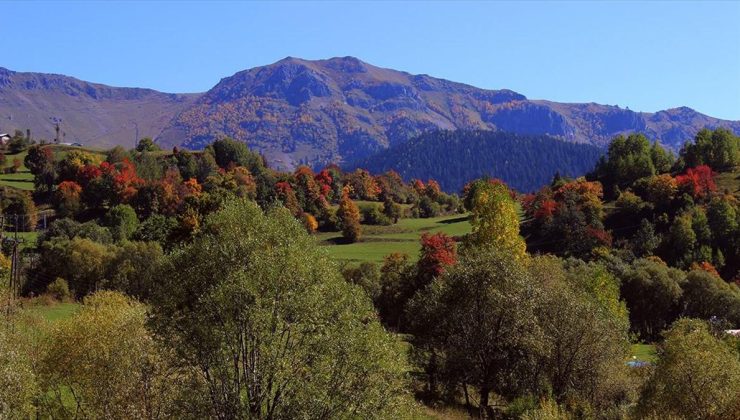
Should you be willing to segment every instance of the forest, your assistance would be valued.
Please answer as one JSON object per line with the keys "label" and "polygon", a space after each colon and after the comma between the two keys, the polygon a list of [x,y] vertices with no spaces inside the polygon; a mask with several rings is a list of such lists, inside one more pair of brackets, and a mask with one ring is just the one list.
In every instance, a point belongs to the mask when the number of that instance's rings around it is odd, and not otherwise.
{"label": "forest", "polygon": [[[245,144],[228,138],[215,141],[203,151],[163,150],[148,137],[131,149],[96,150],[47,143],[18,131],[4,148],[0,192],[3,232],[0,259],[0,418],[433,419],[738,419],[740,407],[740,138],[726,129],[702,129],[676,155],[638,133],[614,138],[605,153],[566,144],[540,150],[536,163],[573,151],[567,167],[582,177],[549,166],[516,182],[518,189],[494,177],[464,179],[466,171],[449,178],[416,179],[401,170],[302,166],[291,172],[275,171]],[[373,228],[445,215],[470,223],[470,233],[419,232],[417,256],[389,250],[382,262],[353,263],[332,258],[327,249],[376,240],[368,234]],[[542,141],[481,133],[434,133],[429,153],[440,154],[446,142],[464,142],[473,167],[514,154],[512,139],[543,145]],[[340,231],[342,240],[327,247],[318,246],[317,235]]]}
{"label": "forest", "polygon": [[517,134],[501,131],[477,130],[471,131],[457,130],[453,131],[432,131],[406,141],[348,166],[350,168],[363,168],[377,174],[393,168],[406,180],[434,178],[438,180],[444,191],[460,191],[470,180],[486,176],[505,180],[510,187],[520,192],[531,192],[550,182],[555,173],[570,177],[581,176],[589,172],[604,153],[604,149],[588,144],[574,143],[543,135],[539,136]]}

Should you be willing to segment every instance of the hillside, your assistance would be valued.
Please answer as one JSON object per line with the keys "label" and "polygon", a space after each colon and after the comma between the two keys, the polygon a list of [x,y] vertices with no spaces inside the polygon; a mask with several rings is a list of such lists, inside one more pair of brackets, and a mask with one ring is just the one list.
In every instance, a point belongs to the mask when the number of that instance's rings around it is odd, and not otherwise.
{"label": "hillside", "polygon": [[289,170],[302,162],[317,166],[330,162],[354,162],[428,131],[439,130],[500,130],[520,134],[549,135],[571,142],[604,146],[616,134],[640,131],[676,150],[702,127],[727,126],[740,133],[740,123],[708,117],[688,108],[680,108],[652,113],[640,113],[614,106],[594,104],[569,104],[527,99],[524,95],[508,90],[487,90],[424,75],[418,75],[377,67],[352,57],[312,61],[288,57],[273,64],[242,71],[225,78],[174,119],[157,140],[164,145],[200,149],[220,136],[229,136],[247,143],[264,154],[274,166]]}
{"label": "hillside", "polygon": [[111,147],[115,145],[133,146],[135,139],[147,136],[156,137],[176,114],[191,104],[200,95],[194,94],[176,94],[162,93],[149,89],[113,87],[84,81],[62,75],[16,72],[0,67],[0,132],[12,132],[16,129],[24,130],[30,127],[33,138],[51,140],[55,138],[55,127],[58,123],[63,136],[62,142],[77,142],[87,145],[101,147]]}
{"label": "hillside", "polygon": [[349,166],[366,168],[373,173],[380,173],[394,168],[405,180],[433,178],[437,180],[445,191],[458,192],[470,180],[488,176],[502,179],[513,188],[522,192],[533,191],[549,183],[556,172],[564,176],[580,176],[593,169],[596,162],[603,153],[603,149],[591,145],[570,143],[546,136],[525,136],[501,132],[481,131],[438,131],[422,135]]}

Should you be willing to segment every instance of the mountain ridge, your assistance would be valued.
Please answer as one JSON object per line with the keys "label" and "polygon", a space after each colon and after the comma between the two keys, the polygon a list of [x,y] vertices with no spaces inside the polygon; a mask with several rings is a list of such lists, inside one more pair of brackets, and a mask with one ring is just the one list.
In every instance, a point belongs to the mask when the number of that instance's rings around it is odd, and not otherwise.
{"label": "mountain ridge", "polygon": [[265,155],[269,162],[278,169],[291,169],[300,164],[320,165],[358,161],[425,133],[441,130],[479,130],[502,131],[523,135],[545,135],[567,141],[604,147],[614,136],[638,131],[676,151],[701,128],[727,127],[740,134],[740,122],[713,118],[686,107],[650,112],[636,112],[616,106],[591,103],[564,103],[530,98],[509,89],[484,89],[458,82],[376,66],[350,56],[316,60],[287,57],[274,63],[243,70],[222,79],[205,93],[174,94],[143,88],[118,88],[59,75],[15,72],[0,68],[0,131],[30,128],[34,137],[53,139],[55,124],[59,123],[68,141],[78,141],[87,145],[105,147],[120,144],[131,147],[137,138],[151,136],[164,147],[202,148],[217,138],[227,136],[242,141]]}
{"label": "mountain ridge", "polygon": [[439,130],[494,130],[526,135],[546,135],[568,141],[603,147],[616,135],[639,131],[675,150],[702,128],[726,127],[740,133],[740,122],[713,118],[684,107],[650,113],[633,111],[616,106],[587,103],[562,103],[540,99],[534,100],[508,89],[482,89],[462,83],[375,66],[353,57],[338,57],[321,60],[309,60],[287,57],[272,64],[241,71],[225,78],[175,118],[158,139],[163,145],[202,148],[217,137],[228,136],[245,142],[265,154],[270,162],[283,169],[290,169],[300,164],[320,165],[332,162],[346,163],[359,160],[424,133]]}
{"label": "mountain ridge", "polygon": [[133,146],[138,137],[156,137],[174,116],[196,99],[200,94],[185,94],[165,93],[146,88],[126,87],[117,87],[85,81],[65,75],[48,73],[18,72],[0,66],[0,130],[10,132],[15,129],[31,129],[33,138],[51,140],[55,138],[56,125],[59,124],[63,142],[78,142],[97,147],[111,147],[117,145]]}

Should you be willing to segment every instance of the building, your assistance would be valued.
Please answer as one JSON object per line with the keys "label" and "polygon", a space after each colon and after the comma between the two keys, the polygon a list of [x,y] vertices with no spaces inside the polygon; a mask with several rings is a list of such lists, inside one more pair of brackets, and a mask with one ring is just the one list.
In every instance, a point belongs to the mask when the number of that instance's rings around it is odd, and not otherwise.
{"label": "building", "polygon": [[0,144],[5,145],[10,141],[11,137],[11,135],[7,133],[0,133]]}

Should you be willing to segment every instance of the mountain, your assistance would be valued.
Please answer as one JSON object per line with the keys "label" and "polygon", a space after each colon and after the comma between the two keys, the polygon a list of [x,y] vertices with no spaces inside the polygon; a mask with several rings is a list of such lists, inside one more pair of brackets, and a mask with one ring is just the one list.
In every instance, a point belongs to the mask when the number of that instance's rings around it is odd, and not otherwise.
{"label": "mountain", "polygon": [[227,136],[243,141],[266,156],[271,165],[279,169],[291,169],[301,163],[319,166],[331,162],[346,164],[360,160],[425,133],[440,130],[492,130],[531,135],[546,135],[570,142],[604,146],[617,134],[640,131],[676,150],[701,128],[725,126],[740,134],[740,121],[726,121],[706,116],[688,108],[679,108],[653,113],[640,113],[614,106],[594,104],[572,104],[530,99],[510,90],[488,90],[424,75],[416,75],[375,66],[351,57],[312,61],[288,57],[273,64],[242,71],[223,79],[205,94],[169,94],[147,89],[110,87],[59,75],[15,72],[0,67],[0,132],[30,128],[34,138],[53,139],[56,123],[65,134],[63,141],[102,147],[118,144],[131,147],[137,137],[151,136],[164,146],[201,149],[216,138]]}
{"label": "mountain", "polygon": [[438,180],[443,190],[450,192],[459,192],[471,180],[487,176],[504,180],[508,185],[521,192],[532,192],[551,182],[554,174],[559,173],[563,176],[577,177],[588,173],[604,153],[604,149],[591,145],[568,142],[548,136],[520,135],[505,132],[456,130],[458,131],[437,131],[423,134],[353,164],[347,165],[346,169],[364,168],[373,173],[381,173],[391,169],[395,170],[407,181],[414,179],[426,180],[430,178]]}
{"label": "mountain", "polygon": [[135,139],[147,136],[156,137],[177,113],[190,106],[198,98],[199,94],[167,94],[148,89],[112,87],[83,81],[62,75],[35,73],[16,72],[0,67],[0,132],[12,132],[16,129],[24,130],[31,129],[32,138],[51,140],[55,138],[55,126],[59,124],[63,142],[79,142],[89,146],[108,147],[119,145],[133,147]]}
{"label": "mountain", "polygon": [[242,71],[224,79],[173,119],[157,139],[163,145],[200,149],[219,136],[229,136],[247,143],[264,154],[275,167],[289,170],[302,162],[317,166],[330,162],[353,162],[429,131],[441,130],[498,130],[520,134],[547,135],[571,142],[604,146],[617,134],[639,131],[675,150],[702,128],[724,126],[740,133],[740,122],[722,120],[706,116],[688,108],[680,108],[652,113],[635,112],[615,106],[592,104],[572,104],[530,99],[510,90],[487,90],[424,75],[418,75],[377,67],[351,57],[312,61],[288,57],[273,64]]}

